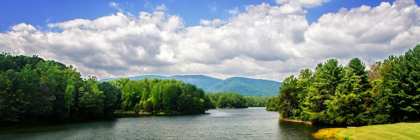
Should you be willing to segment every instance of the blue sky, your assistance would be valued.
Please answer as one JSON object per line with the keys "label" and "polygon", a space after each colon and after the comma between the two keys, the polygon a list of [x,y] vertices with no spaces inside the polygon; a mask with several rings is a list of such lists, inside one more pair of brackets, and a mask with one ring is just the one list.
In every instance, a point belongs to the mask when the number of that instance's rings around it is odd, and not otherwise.
{"label": "blue sky", "polygon": [[419,0],[253,0],[157,0],[153,1],[139,0],[134,1],[112,0],[0,0],[0,51],[18,55],[37,55],[48,60],[55,60],[76,67],[84,77],[95,76],[102,78],[148,75],[180,75],[199,74],[222,78],[227,78],[236,76],[281,81],[286,77],[298,74],[301,69],[307,68],[314,69],[317,64],[333,58],[345,65],[354,57],[361,58],[367,65],[371,60],[380,61],[391,55],[400,55],[420,42],[420,13]]}
{"label": "blue sky", "polygon": [[[229,19],[232,15],[227,12],[238,7],[238,11],[244,11],[247,5],[266,3],[273,5],[279,5],[273,0],[156,0],[152,1],[140,0],[127,1],[123,0],[72,0],[68,1],[56,0],[2,0],[0,3],[0,31],[2,32],[9,31],[11,26],[21,23],[25,23],[33,25],[39,29],[48,29],[47,24],[50,23],[61,22],[78,18],[85,19],[94,19],[103,16],[117,13],[119,10],[110,6],[110,2],[115,2],[123,11],[125,13],[129,12],[137,17],[140,11],[145,11],[150,12],[154,11],[157,6],[164,4],[167,9],[165,12],[172,15],[178,15],[183,18],[186,26],[194,26],[199,24],[200,19],[205,19],[209,20],[217,18],[224,20]],[[373,6],[377,6],[383,1],[393,2],[389,0],[331,0],[317,7],[305,8],[308,11],[306,15],[307,20],[311,23],[316,21],[322,15],[326,13],[339,11],[341,8],[345,8],[349,9],[363,5]]]}

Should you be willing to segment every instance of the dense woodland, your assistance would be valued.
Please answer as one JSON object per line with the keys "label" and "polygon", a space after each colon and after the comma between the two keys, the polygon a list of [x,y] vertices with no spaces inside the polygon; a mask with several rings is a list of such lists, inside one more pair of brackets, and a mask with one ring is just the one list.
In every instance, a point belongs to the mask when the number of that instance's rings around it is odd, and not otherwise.
{"label": "dense woodland", "polygon": [[331,59],[324,63],[318,64],[314,72],[308,69],[301,70],[298,77],[292,76],[288,77],[284,80],[284,84],[277,99],[271,99],[268,103],[267,110],[279,110],[281,118],[296,119],[322,124],[337,125],[362,125],[379,124],[412,121],[418,121],[420,114],[420,44],[413,49],[408,50],[404,55],[396,56],[390,56],[385,60],[381,62],[373,62],[368,64],[368,70],[363,62],[358,58],[354,58],[345,66],[339,65],[337,59]]}
{"label": "dense woodland", "polygon": [[219,93],[215,94],[208,94],[213,105],[213,108],[248,108],[246,100],[244,96],[236,93]]}
{"label": "dense woodland", "polygon": [[278,102],[279,98],[280,97],[272,97],[268,99],[266,105],[266,110],[269,111],[278,111],[279,109],[278,110],[279,100]]}
{"label": "dense woodland", "polygon": [[238,108],[257,107],[265,107],[266,104],[269,99],[274,97],[262,97],[248,96],[244,96],[238,93],[226,92],[227,93],[208,94],[212,104],[212,108],[228,109],[229,108]]}
{"label": "dense woodland", "polygon": [[114,108],[119,92],[115,87],[107,83],[99,83],[95,77],[90,77],[86,79],[81,78],[81,75],[71,66],[68,67],[61,63],[53,61],[45,61],[37,56],[30,57],[26,56],[13,56],[3,52],[0,56],[0,122],[23,122],[21,121],[31,122],[60,121],[65,120],[82,120],[107,117],[114,112]]}
{"label": "dense woodland", "polygon": [[82,78],[79,72],[71,66],[67,66],[59,62],[51,61],[46,61],[36,56],[13,56],[7,53],[2,53],[0,56],[0,122],[46,122],[69,121],[78,121],[108,117],[112,117],[115,109],[120,109],[138,112],[161,113],[172,113],[176,114],[187,113],[204,113],[207,109],[211,107],[210,99],[205,95],[203,90],[197,88],[193,85],[187,84],[174,80],[167,80],[147,79],[136,81],[131,81],[127,79],[116,80],[108,82],[98,82],[96,77]]}
{"label": "dense woodland", "polygon": [[148,78],[140,80],[132,81],[124,77],[123,79],[107,81],[118,88],[122,92],[121,99],[121,106],[117,108],[127,111],[141,112],[155,114],[188,114],[203,113],[207,110],[213,106],[210,101],[210,98],[205,94],[203,90],[198,88],[194,85],[188,84],[172,79],[160,80],[162,79],[150,79]]}
{"label": "dense woodland", "polygon": [[269,99],[270,99],[274,97],[261,96],[263,97],[248,96],[244,96],[245,99],[248,107],[265,107]]}

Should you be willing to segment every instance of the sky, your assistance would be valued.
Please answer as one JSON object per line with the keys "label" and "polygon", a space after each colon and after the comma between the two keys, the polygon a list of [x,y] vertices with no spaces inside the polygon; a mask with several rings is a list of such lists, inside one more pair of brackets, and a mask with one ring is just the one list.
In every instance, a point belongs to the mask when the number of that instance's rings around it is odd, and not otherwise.
{"label": "sky", "polygon": [[332,58],[338,59],[343,66],[354,57],[358,57],[367,63],[373,60],[382,60],[391,55],[400,55],[420,42],[420,12],[419,1],[409,0],[294,0],[204,0],[200,1],[186,0],[157,0],[153,1],[141,0],[132,1],[116,0],[63,1],[51,0],[1,0],[0,5],[0,52],[9,52],[13,55],[37,55],[48,60],[55,60],[76,67],[84,77],[95,76],[99,78],[122,77],[153,74],[164,75],[176,75],[199,74],[211,76],[223,79],[236,76],[281,81],[289,75],[297,75],[301,69],[307,68],[314,69],[317,64]]}

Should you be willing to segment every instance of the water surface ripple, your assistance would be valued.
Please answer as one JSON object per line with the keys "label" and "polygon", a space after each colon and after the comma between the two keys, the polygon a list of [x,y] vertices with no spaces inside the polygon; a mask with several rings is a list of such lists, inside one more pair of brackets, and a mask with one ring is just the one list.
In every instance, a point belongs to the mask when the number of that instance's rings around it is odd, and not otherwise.
{"label": "water surface ripple", "polygon": [[4,126],[0,127],[0,140],[23,139],[39,140],[58,139],[70,140],[81,139],[98,139],[102,140],[111,139],[213,139],[217,140],[224,139],[262,139],[266,140],[273,139],[313,139],[311,133],[316,132],[319,128],[312,126],[297,123],[278,121],[279,114],[276,112],[268,112],[262,107],[250,108],[244,109],[215,109],[209,110],[206,114],[194,115],[168,116],[150,116],[138,117],[118,118],[113,120],[54,125],[26,125]]}

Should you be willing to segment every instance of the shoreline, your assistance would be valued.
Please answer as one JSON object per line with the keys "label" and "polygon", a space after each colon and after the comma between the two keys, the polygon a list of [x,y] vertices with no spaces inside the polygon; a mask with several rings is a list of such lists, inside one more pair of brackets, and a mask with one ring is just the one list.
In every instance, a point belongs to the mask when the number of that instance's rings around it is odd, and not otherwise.
{"label": "shoreline", "polygon": [[309,121],[298,120],[294,119],[279,119],[282,121],[293,122],[298,123],[302,123],[308,125],[313,125],[313,123]]}

